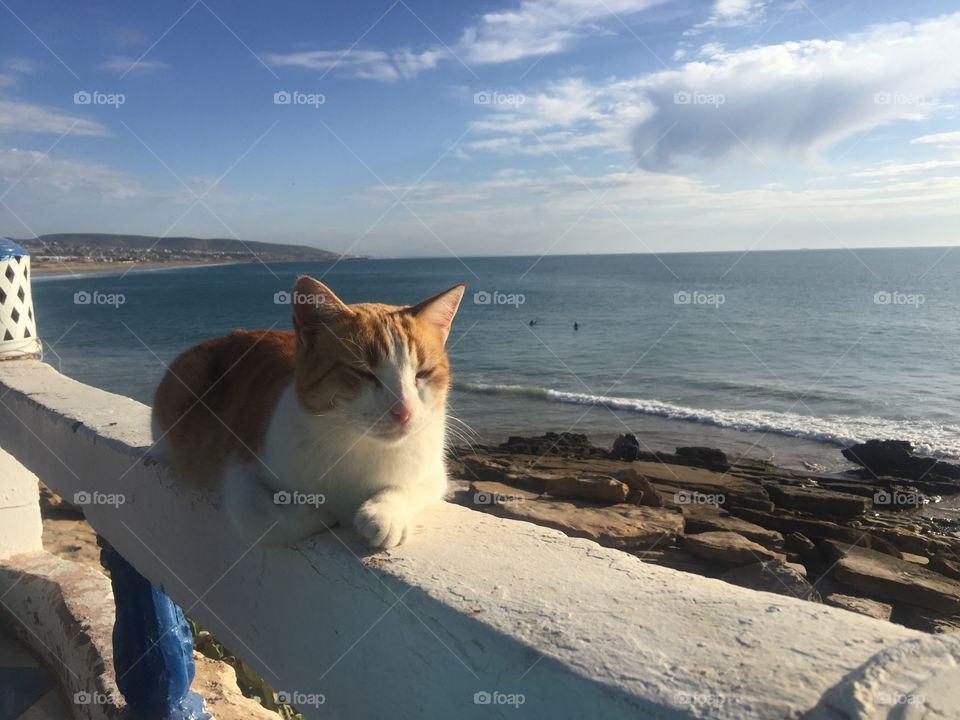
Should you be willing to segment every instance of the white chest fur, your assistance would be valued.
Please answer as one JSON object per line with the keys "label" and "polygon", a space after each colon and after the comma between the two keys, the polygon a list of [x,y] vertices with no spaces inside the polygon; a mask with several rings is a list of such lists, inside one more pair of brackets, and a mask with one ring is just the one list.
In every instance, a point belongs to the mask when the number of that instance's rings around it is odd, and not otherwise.
{"label": "white chest fur", "polygon": [[292,386],[281,395],[269,427],[260,472],[262,482],[275,490],[319,494],[324,495],[324,507],[343,524],[348,524],[362,503],[384,490],[394,489],[417,496],[439,499],[446,489],[446,474],[443,460],[445,419],[441,413],[416,434],[390,445],[346,424],[335,415],[315,416],[303,413]]}

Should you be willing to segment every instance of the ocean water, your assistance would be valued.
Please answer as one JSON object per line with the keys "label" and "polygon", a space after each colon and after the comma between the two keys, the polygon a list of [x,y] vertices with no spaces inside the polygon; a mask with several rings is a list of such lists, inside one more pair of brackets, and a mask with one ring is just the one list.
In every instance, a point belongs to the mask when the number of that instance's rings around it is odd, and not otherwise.
{"label": "ocean water", "polygon": [[924,454],[960,460],[960,281],[960,249],[900,249],[597,256],[359,260],[336,263],[257,264],[35,279],[34,299],[39,331],[48,349],[45,359],[76,379],[148,402],[167,362],[193,343],[237,328],[290,327],[290,308],[276,294],[288,289],[299,272],[320,277],[348,302],[412,303],[462,281],[470,286],[449,341],[456,381],[450,409],[484,442],[514,434],[559,431],[585,432],[601,443],[630,430],[650,449],[669,449],[681,444],[702,444],[794,465],[813,464],[832,470],[844,466],[839,447],[870,438],[908,439]]}

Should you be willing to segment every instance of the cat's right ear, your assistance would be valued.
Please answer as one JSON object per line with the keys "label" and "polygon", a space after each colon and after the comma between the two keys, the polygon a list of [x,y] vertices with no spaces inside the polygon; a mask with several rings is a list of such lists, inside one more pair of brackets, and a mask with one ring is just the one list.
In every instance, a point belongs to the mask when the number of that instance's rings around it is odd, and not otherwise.
{"label": "cat's right ear", "polygon": [[309,276],[299,276],[294,286],[291,298],[293,309],[293,322],[298,341],[305,344],[311,332],[339,321],[353,312],[341,301],[332,290],[319,281]]}

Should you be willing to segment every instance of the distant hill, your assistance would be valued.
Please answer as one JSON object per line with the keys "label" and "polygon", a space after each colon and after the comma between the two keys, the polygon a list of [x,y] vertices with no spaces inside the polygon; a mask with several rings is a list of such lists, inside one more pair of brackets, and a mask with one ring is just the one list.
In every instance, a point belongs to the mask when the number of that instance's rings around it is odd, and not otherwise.
{"label": "distant hill", "polygon": [[128,254],[144,260],[147,256],[158,259],[174,256],[244,257],[276,260],[329,260],[341,257],[339,253],[301,245],[292,245],[222,238],[166,237],[89,233],[67,233],[63,234],[46,234],[33,239],[21,239],[15,240],[35,255],[80,256],[94,257],[103,256],[115,257]]}

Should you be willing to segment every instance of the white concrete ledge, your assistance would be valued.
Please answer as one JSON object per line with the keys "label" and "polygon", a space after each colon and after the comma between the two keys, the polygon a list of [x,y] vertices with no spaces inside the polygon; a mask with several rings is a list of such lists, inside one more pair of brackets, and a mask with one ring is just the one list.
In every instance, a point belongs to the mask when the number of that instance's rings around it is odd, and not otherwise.
{"label": "white concrete ledge", "polygon": [[[369,554],[349,530],[318,536],[293,549],[268,549],[241,544],[214,504],[173,484],[166,468],[141,455],[150,440],[147,406],[72,381],[37,361],[0,364],[0,445],[68,500],[77,492],[123,497],[123,505],[87,505],[87,518],[139,571],[163,589],[282,692],[291,694],[307,717],[617,718],[634,717],[791,718],[812,711],[830,717],[821,702],[826,692],[853,693],[848,679],[880,653],[925,640],[923,634],[830,607],[742,589],[717,581],[646,564],[631,556],[546,529],[446,505],[422,517],[422,527],[409,544],[388,553]],[[938,684],[936,664],[928,664],[911,682],[952,694],[956,685]],[[475,704],[475,694],[486,692],[524,705]],[[944,640],[936,652],[960,659],[960,639]]]}
{"label": "white concrete ledge", "polygon": [[93,569],[42,551],[5,557],[0,564],[0,615],[23,642],[30,646],[58,679],[77,720],[113,720],[121,718],[126,707],[115,683],[111,634],[114,614],[113,599],[109,578]]}

